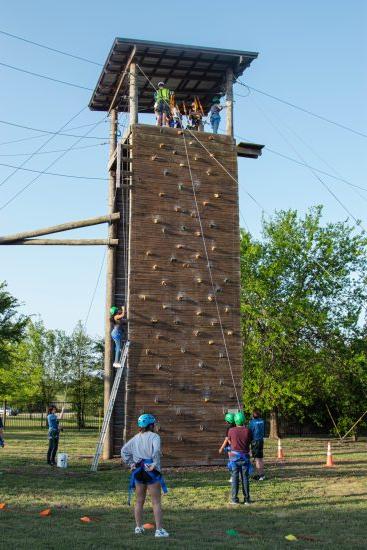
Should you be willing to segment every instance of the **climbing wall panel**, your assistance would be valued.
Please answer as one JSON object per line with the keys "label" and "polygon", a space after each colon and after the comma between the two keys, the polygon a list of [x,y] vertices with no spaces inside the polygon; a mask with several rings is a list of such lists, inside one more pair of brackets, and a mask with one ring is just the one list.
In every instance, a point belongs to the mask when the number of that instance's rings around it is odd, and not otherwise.
{"label": "climbing wall panel", "polygon": [[[135,433],[137,416],[143,412],[152,412],[159,421],[159,432],[162,437],[165,465],[181,465],[214,464],[218,462],[218,450],[224,430],[223,413],[237,404],[230,366],[237,391],[241,397],[241,362],[238,192],[237,183],[215,162],[214,156],[237,180],[237,160],[234,140],[230,137],[198,133],[197,136],[204,147],[186,132],[184,137],[178,130],[144,125],[133,125],[132,130],[132,185],[130,198],[129,303],[129,338],[132,344],[126,387],[126,418],[116,418],[115,451],[119,452],[122,441],[121,425],[125,424],[128,439]],[[205,248],[209,257],[212,279],[209,272]],[[197,200],[195,205],[193,184]]]}

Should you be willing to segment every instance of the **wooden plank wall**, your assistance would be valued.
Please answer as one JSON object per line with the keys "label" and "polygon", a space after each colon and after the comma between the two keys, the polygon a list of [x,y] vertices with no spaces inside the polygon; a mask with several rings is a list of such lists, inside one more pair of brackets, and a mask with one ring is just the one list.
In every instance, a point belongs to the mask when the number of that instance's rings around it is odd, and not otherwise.
{"label": "wooden plank wall", "polygon": [[[162,437],[165,465],[197,465],[219,463],[218,449],[224,434],[223,414],[229,408],[237,408],[237,403],[213,294],[219,305],[229,357],[237,390],[241,399],[241,372],[239,228],[237,183],[220,168],[199,143],[186,131],[185,135],[203,229],[214,281],[214,291],[211,285],[188,166],[183,136],[175,129],[136,124],[132,126],[133,182],[131,198],[129,309],[129,338],[132,343],[129,362],[126,419],[122,418],[121,409],[117,410],[115,437],[115,451],[119,453],[122,441],[121,425],[125,422],[127,438],[136,433],[136,419],[143,412],[152,412],[159,421],[159,432]],[[237,158],[234,140],[230,137],[198,133],[198,137],[205,146],[237,180]]]}

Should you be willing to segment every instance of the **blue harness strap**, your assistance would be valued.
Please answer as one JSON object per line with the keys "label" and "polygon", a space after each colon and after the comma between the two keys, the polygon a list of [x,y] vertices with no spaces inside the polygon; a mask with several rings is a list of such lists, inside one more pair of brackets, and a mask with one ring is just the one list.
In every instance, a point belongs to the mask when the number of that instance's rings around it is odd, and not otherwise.
{"label": "blue harness strap", "polygon": [[153,460],[149,459],[142,459],[137,465],[136,469],[132,471],[130,477],[129,481],[128,494],[128,505],[130,506],[131,502],[131,498],[136,486],[136,483],[140,481],[136,479],[138,475],[143,471],[150,479],[150,483],[154,483],[159,482],[161,486],[163,492],[165,495],[168,491],[165,481],[161,473],[158,473],[154,471],[150,471],[145,468],[145,465],[153,464]]}
{"label": "blue harness strap", "polygon": [[235,451],[231,450],[230,452],[229,450],[229,459],[230,459],[227,464],[228,469],[232,472],[236,463],[236,462],[240,460],[244,462],[244,466],[246,467],[246,471],[247,475],[251,475],[252,474],[254,469],[252,463],[251,463],[249,454],[237,451]]}

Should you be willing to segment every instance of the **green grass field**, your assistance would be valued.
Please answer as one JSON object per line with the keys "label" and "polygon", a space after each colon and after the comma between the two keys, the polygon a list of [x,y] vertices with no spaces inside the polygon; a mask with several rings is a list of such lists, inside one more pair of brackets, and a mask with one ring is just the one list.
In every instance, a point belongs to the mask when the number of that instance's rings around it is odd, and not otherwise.
{"label": "green grass field", "polygon": [[[367,498],[367,439],[354,443],[348,442],[341,446],[336,442],[332,443],[336,468],[325,469],[326,439],[287,439],[282,442],[286,457],[283,463],[276,461],[276,443],[266,441],[266,482],[251,482],[253,506],[232,508],[229,504],[229,474],[225,468],[207,468],[188,470],[167,470],[165,475],[170,491],[163,501],[165,512],[164,525],[171,534],[170,540],[155,540],[152,530],[137,538],[133,533],[134,523],[131,510],[127,505],[127,473],[116,460],[104,465],[96,475],[89,472],[90,460],[96,441],[96,432],[83,433],[67,432],[61,438],[60,450],[69,453],[69,469],[63,470],[50,468],[43,462],[48,440],[45,431],[21,431],[7,432],[6,449],[0,449],[0,502],[6,503],[6,510],[0,510],[0,549],[59,550],[121,548],[153,549],[166,545],[176,548],[238,548],[246,546],[256,549],[277,549],[296,545],[300,548],[366,548]],[[39,511],[51,507],[53,515],[40,518]],[[87,515],[95,519],[92,523],[83,524],[79,518]],[[148,504],[145,521],[153,522],[151,508]],[[284,539],[290,533],[300,539],[291,543]],[[237,530],[236,537],[226,533],[229,529]]]}

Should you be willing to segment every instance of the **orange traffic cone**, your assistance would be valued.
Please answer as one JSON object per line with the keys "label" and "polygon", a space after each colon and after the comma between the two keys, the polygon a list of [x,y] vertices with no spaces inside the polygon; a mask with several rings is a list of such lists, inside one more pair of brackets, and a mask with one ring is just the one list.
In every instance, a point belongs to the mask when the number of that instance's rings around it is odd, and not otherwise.
{"label": "orange traffic cone", "polygon": [[277,458],[282,460],[282,459],[286,458],[285,457],[281,444],[281,440],[282,439],[278,438],[278,447]]}
{"label": "orange traffic cone", "polygon": [[327,451],[327,458],[325,466],[328,467],[333,467],[335,466],[332,455],[331,448],[331,444],[332,443],[328,442]]}

